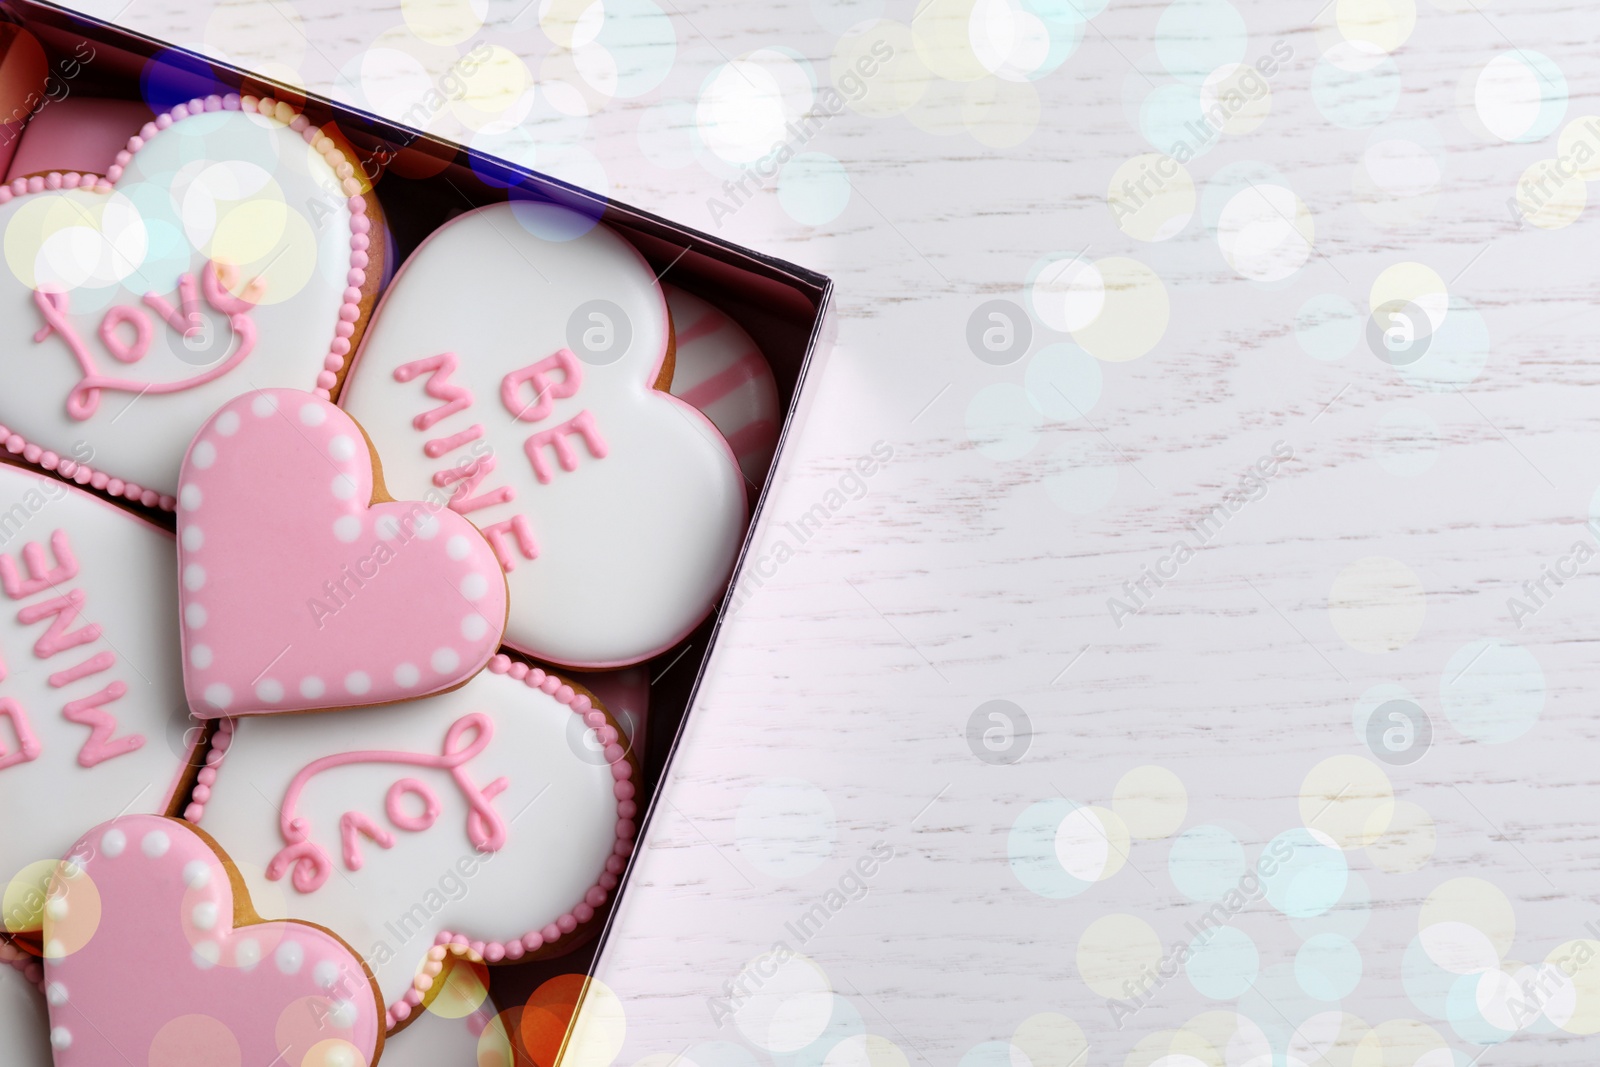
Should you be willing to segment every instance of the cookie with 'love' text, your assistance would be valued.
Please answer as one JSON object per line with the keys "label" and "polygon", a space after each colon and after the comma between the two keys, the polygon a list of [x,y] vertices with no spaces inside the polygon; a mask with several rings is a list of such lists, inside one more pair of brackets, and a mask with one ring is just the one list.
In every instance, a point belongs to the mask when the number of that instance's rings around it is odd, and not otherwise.
{"label": "cookie with 'love' text", "polygon": [[377,204],[347,151],[288,104],[232,95],[198,98],[146,123],[101,176],[67,172],[22,178],[0,188],[0,221],[7,267],[0,276],[0,444],[28,461],[110,494],[171,508],[182,456],[196,430],[223,402],[251,388],[292,387],[332,394],[377,296],[385,251]]}

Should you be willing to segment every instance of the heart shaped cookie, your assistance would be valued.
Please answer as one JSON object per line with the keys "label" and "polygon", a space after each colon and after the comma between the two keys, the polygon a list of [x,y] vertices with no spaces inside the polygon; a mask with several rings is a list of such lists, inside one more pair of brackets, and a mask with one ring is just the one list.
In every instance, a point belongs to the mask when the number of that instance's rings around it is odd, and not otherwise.
{"label": "heart shaped cookie", "polygon": [[289,915],[329,927],[365,952],[396,1026],[411,1017],[447,959],[448,934],[459,936],[459,947],[495,963],[564,947],[593,929],[632,848],[637,816],[635,766],[623,749],[616,726],[587,696],[542,670],[497,655],[487,670],[453,692],[390,706],[378,714],[350,711],[223,721],[210,756],[215,783],[198,792],[187,817],[227,844],[255,898],[281,898]]}
{"label": "heart shaped cookie", "polygon": [[260,920],[237,890],[218,846],[181,821],[152,816],[125,816],[91,830],[68,852],[51,884],[53,904],[45,928],[45,982],[56,1067],[105,1067],[112,1064],[295,1064],[301,1067],[365,1067],[376,1062],[383,1044],[382,1014],[370,975],[355,952],[328,931],[301,922]]}
{"label": "heart shaped cookie", "polygon": [[143,127],[103,178],[71,174],[21,179],[0,189],[0,229],[5,235],[0,297],[0,444],[29,461],[120,496],[171,508],[181,458],[196,429],[221,403],[250,387],[334,388],[376,293],[381,272],[382,229],[346,154],[287,104],[250,97],[213,97],[178,107]]}
{"label": "heart shaped cookie", "polygon": [[[704,618],[724,589],[746,526],[745,483],[728,444],[699,410],[666,392],[671,335],[666,304],[653,272],[639,252],[608,227],[550,205],[502,204],[464,214],[437,231],[411,256],[388,291],[339,400],[370,434],[395,493],[416,498],[432,487],[452,489],[451,505],[488,534],[507,573],[512,598],[505,643],[541,659],[588,668],[620,666],[650,658],[679,642]],[[459,458],[482,444],[488,447],[463,473]]]}
{"label": "heart shaped cookie", "polygon": [[13,934],[38,930],[48,871],[83,829],[125,811],[166,814],[174,803],[205,732],[187,717],[178,662],[177,584],[172,535],[94,495],[10,464],[0,464],[0,885],[9,886],[2,927]]}
{"label": "heart shaped cookie", "polygon": [[201,428],[184,460],[178,510],[184,680],[190,705],[203,718],[383,704],[455,688],[481,670],[498,648],[508,608],[505,581],[489,544],[471,523],[446,507],[443,493],[410,503],[387,499],[360,427],[344,412],[320,397],[288,388],[247,392],[224,406]]}

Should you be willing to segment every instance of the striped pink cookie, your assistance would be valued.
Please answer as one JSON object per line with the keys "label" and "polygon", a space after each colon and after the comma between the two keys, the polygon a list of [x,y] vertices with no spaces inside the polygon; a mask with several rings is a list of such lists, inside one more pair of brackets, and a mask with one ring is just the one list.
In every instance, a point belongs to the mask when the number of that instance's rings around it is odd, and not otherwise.
{"label": "striped pink cookie", "polygon": [[714,423],[728,441],[749,484],[758,490],[764,483],[774,457],[781,426],[781,409],[773,371],[753,339],[732,319],[702,299],[671,285],[663,285],[675,331],[676,353],[671,393],[702,411]]}

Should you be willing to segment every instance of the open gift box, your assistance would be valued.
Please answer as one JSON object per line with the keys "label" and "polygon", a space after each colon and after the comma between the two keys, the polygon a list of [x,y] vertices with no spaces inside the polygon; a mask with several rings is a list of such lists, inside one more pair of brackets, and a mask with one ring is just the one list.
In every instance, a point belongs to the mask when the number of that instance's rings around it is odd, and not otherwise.
{"label": "open gift box", "polygon": [[[612,228],[641,254],[660,282],[704,300],[753,338],[775,379],[778,410],[770,421],[737,412],[720,419],[711,409],[718,397],[747,383],[753,375],[737,366],[684,390],[675,379],[672,392],[706,410],[728,439],[745,473],[751,520],[728,589],[739,589],[750,539],[784,440],[800,408],[810,361],[823,343],[831,286],[828,278],[422,132],[307,94],[121,28],[34,0],[0,0],[0,172],[7,185],[50,171],[105,176],[127,139],[155,117],[194,100],[222,97],[271,98],[291,105],[359,162],[362,192],[381,203],[386,253],[385,281],[440,227],[477,207],[501,203],[552,204]],[[640,783],[639,834],[649,826],[656,786],[662,781],[717,637],[719,610],[671,648],[632,668],[599,676],[547,664],[549,670],[589,686],[631,738]],[[557,954],[489,967],[491,997],[501,1009],[521,1009],[534,996],[563,1025],[585,988],[581,979],[605,942],[610,906],[627,888],[627,872],[599,916]],[[39,464],[40,450],[13,432],[0,438],[14,458],[66,474],[156,526],[173,529],[172,500],[63,461]],[[679,366],[698,335],[677,321]],[[191,753],[191,773],[178,790],[191,788],[205,755],[203,742]],[[481,1007],[473,1013],[478,1028],[493,1016]],[[414,118],[425,123],[429,113],[426,99]],[[390,1043],[396,1051],[409,1039],[403,1032]],[[603,309],[595,327],[609,336]],[[346,382],[332,386],[335,402]]]}

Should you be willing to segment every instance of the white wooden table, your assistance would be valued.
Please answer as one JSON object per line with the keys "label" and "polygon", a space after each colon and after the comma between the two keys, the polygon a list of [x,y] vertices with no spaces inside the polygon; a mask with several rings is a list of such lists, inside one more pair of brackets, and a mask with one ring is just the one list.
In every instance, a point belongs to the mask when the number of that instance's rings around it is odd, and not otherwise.
{"label": "white wooden table", "polygon": [[[828,0],[781,4],[606,0],[603,24],[584,2],[410,3],[310,3],[94,0],[83,8],[394,115],[478,40],[507,50],[474,111],[448,110],[433,128],[456,138],[501,115],[514,130],[481,143],[838,279],[837,336],[784,458],[757,551],[785,558],[727,625],[599,973],[610,993],[587,1031],[595,1060],[684,1055],[699,1067],[844,1064],[1081,1067],[1307,1064],[1426,1066],[1591,1063],[1600,1017],[1600,729],[1594,717],[1600,608],[1588,521],[1600,481],[1600,366],[1592,339],[1600,270],[1583,173],[1516,195],[1530,166],[1562,157],[1576,173],[1600,140],[1575,119],[1599,111],[1594,7],[1564,0],[1302,0],[1119,2],[1073,30],[1085,0],[972,1]],[[792,170],[731,203],[738,162],[781,145],[813,95],[880,39],[895,58],[863,81],[865,102],[821,123]],[[1202,82],[1217,67],[1276,58],[1268,106],[1235,71],[1215,139],[1197,133]],[[894,457],[842,503],[828,494],[880,440]],[[1290,862],[1261,900],[1245,870],[1275,838]],[[573,72],[607,83],[597,42],[624,70],[612,97]],[[789,527],[820,503],[826,518],[803,545]],[[1179,173],[1145,153],[1205,149]],[[853,23],[893,20],[846,41]]]}

